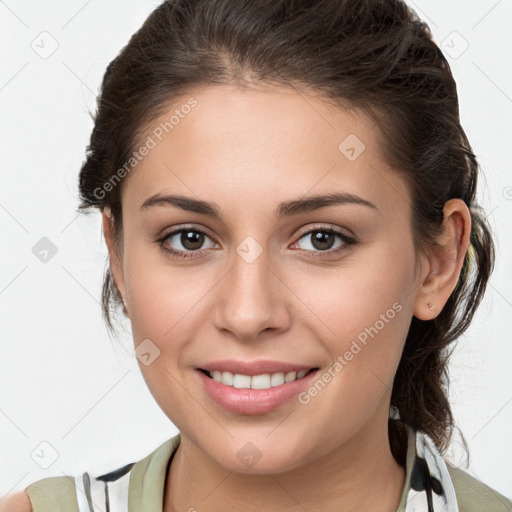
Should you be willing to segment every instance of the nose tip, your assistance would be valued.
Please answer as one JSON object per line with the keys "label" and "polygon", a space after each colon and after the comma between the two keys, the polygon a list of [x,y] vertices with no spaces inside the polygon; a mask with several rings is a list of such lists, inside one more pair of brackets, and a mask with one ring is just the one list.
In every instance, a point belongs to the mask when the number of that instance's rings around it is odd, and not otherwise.
{"label": "nose tip", "polygon": [[[249,264],[243,257],[238,257],[233,267],[225,277],[222,284],[219,288],[218,302],[214,319],[216,325],[219,330],[228,331],[238,338],[245,340],[253,340],[265,333],[285,329],[289,321],[284,299],[281,297],[282,285],[272,269],[268,265],[267,261],[260,255]],[[251,242],[247,242],[248,250],[247,254],[251,254]]]}

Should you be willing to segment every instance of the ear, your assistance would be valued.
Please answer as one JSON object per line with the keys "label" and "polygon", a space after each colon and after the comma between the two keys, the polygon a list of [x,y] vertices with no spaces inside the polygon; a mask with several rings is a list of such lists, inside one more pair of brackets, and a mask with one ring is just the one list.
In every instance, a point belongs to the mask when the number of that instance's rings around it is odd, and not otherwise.
{"label": "ear", "polygon": [[[114,238],[113,219],[109,208],[105,207],[102,211],[102,224],[103,232],[108,250],[111,273],[115,283],[123,299],[127,299],[126,293],[123,266],[121,258],[114,244]],[[128,311],[125,303],[123,304],[123,308],[126,315],[128,316]]]}
{"label": "ear", "polygon": [[[418,287],[414,304],[414,316],[421,320],[430,320],[436,317],[445,305],[456,286],[469,245],[471,229],[471,214],[465,202],[460,199],[451,199],[444,204],[444,216],[441,235],[437,241],[437,245],[432,245],[426,258],[428,270],[427,276],[423,278]],[[430,309],[429,304],[435,306]]]}

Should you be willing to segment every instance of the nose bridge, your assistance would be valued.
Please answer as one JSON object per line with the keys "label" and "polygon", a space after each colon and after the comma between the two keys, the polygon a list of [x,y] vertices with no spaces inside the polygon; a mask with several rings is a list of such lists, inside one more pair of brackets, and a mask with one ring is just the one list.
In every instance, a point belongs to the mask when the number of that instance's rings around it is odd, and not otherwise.
{"label": "nose bridge", "polygon": [[218,298],[219,303],[217,310],[217,327],[229,330],[238,337],[251,339],[264,329],[282,327],[283,316],[281,314],[285,308],[279,295],[279,285],[275,274],[275,270],[271,269],[267,251],[252,237],[246,237],[235,249],[233,256],[231,269],[223,280]]}

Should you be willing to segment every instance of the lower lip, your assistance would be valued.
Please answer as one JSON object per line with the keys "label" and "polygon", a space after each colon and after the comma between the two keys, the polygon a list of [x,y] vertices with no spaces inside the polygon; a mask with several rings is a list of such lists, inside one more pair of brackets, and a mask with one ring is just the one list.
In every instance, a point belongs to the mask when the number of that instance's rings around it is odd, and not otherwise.
{"label": "lower lip", "polygon": [[317,374],[318,370],[314,370],[302,378],[288,383],[266,389],[237,388],[220,383],[204,374],[201,370],[197,369],[197,371],[206,391],[215,402],[230,411],[241,414],[252,415],[262,414],[270,411],[285,403],[304,389],[310,382],[313,377]]}

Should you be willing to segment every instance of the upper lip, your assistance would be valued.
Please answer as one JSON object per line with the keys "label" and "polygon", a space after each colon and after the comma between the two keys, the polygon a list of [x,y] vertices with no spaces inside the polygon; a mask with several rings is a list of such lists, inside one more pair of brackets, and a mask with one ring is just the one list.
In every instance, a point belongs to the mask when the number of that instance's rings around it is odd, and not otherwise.
{"label": "upper lip", "polygon": [[268,373],[274,373],[281,372],[286,373],[294,371],[307,370],[318,367],[310,364],[293,363],[281,361],[269,360],[244,361],[238,360],[218,360],[200,366],[199,368],[212,372],[214,370],[230,372],[234,374],[241,374],[251,376]]}

